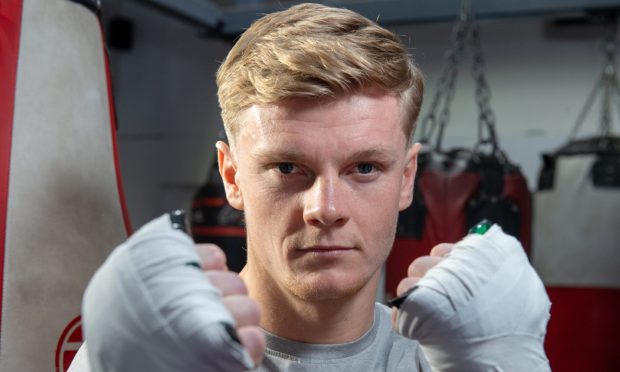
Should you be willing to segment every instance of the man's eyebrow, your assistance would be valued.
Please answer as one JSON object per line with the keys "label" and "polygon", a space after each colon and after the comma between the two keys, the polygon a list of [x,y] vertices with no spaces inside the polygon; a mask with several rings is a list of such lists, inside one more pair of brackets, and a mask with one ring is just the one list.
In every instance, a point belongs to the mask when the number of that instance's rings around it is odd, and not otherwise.
{"label": "man's eyebrow", "polygon": [[[307,159],[307,156],[300,152],[294,149],[268,149],[268,150],[256,152],[253,156],[259,161],[265,162],[278,161],[302,162]],[[346,156],[345,160],[348,162],[363,161],[372,161],[391,162],[395,161],[395,156],[392,151],[380,148],[368,148],[359,150],[350,155]]]}
{"label": "man's eyebrow", "polygon": [[370,148],[368,149],[364,149],[357,151],[348,157],[349,161],[354,161],[375,160],[389,162],[396,160],[393,152],[386,149],[380,148]]}
{"label": "man's eyebrow", "polygon": [[292,149],[268,149],[270,150],[258,151],[253,155],[257,160],[262,161],[289,161],[293,162],[302,160],[306,157],[301,153]]}

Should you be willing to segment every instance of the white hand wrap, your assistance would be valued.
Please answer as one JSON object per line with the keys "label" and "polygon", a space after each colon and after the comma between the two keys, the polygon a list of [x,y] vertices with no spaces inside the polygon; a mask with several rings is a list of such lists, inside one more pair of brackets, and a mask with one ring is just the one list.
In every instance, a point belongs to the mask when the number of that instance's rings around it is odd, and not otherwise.
{"label": "white hand wrap", "polygon": [[542,282],[530,264],[519,242],[505,233],[498,226],[494,226],[484,235],[471,234],[456,244],[447,258],[426,273],[400,307],[397,320],[398,330],[401,334],[419,341],[434,370],[446,371],[551,371],[543,347],[546,325],[549,318],[550,303]]}
{"label": "white hand wrap", "polygon": [[201,270],[188,264],[199,264],[200,260],[195,250],[192,240],[185,234],[172,228],[169,216],[165,215],[146,225],[115,250],[91,280],[85,294],[83,304],[83,324],[92,372],[112,371],[116,372],[129,371],[167,372],[172,371],[240,371],[252,368],[253,364],[247,352],[229,330],[235,329],[233,318],[222,303],[220,292],[210,283]]}

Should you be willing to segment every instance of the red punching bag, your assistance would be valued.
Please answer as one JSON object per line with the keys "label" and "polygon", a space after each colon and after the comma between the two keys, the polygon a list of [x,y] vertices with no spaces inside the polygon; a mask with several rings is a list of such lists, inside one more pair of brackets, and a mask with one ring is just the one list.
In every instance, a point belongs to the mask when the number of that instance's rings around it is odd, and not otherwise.
{"label": "red punching bag", "polygon": [[96,1],[42,0],[0,0],[0,190],[0,285],[2,296],[0,300],[0,371],[65,371],[82,340],[80,321],[81,297],[88,280],[114,246],[127,237],[126,213],[124,213],[116,154],[115,129],[106,59]]}
{"label": "red punching bag", "polygon": [[[417,257],[429,254],[431,247],[443,242],[454,242],[460,240],[470,228],[483,219],[489,219],[520,240],[529,251],[531,220],[531,199],[526,181],[518,167],[510,162],[505,154],[499,147],[495,129],[495,121],[489,100],[489,89],[484,76],[484,66],[477,25],[468,5],[464,2],[462,14],[453,31],[454,45],[448,54],[449,62],[442,76],[429,113],[422,122],[421,135],[422,150],[418,157],[418,168],[412,205],[400,214],[395,242],[386,265],[386,285],[387,297],[394,296],[399,281],[406,276],[409,264]],[[441,146],[449,115],[449,107],[453,96],[458,66],[463,54],[466,40],[471,40],[474,60],[473,65],[477,88],[476,93],[479,113],[478,132],[478,143],[472,148],[458,148],[445,151]],[[439,112],[440,101],[444,108]],[[430,146],[431,138],[436,141]]]}

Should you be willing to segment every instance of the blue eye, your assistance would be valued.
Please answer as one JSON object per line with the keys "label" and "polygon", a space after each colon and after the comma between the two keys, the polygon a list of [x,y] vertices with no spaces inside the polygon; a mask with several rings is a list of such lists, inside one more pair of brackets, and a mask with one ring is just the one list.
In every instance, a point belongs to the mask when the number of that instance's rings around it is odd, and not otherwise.
{"label": "blue eye", "polygon": [[369,174],[375,171],[375,166],[371,164],[367,163],[362,163],[357,165],[357,169],[360,174]]}
{"label": "blue eye", "polygon": [[295,165],[291,163],[281,163],[279,164],[278,165],[278,170],[283,174],[290,174],[294,171],[295,167]]}

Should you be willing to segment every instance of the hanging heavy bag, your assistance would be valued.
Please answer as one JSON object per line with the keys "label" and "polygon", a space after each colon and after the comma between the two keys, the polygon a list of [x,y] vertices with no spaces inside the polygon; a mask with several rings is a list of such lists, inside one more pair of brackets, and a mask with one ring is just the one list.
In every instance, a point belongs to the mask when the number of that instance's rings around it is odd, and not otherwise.
{"label": "hanging heavy bag", "polygon": [[210,243],[218,245],[225,252],[229,269],[240,273],[246,262],[246,233],[243,218],[243,212],[235,209],[227,203],[223,182],[219,173],[217,158],[215,158],[210,170],[208,180],[196,193],[192,202],[191,225],[191,232],[196,243]]}
{"label": "hanging heavy bag", "polygon": [[[484,63],[480,43],[478,26],[472,14],[469,2],[463,2],[461,16],[453,31],[453,46],[448,53],[449,63],[443,72],[429,113],[422,122],[421,131],[422,150],[418,157],[418,168],[412,205],[400,214],[394,246],[386,263],[386,289],[388,298],[394,295],[399,281],[406,275],[409,264],[417,257],[428,254],[432,247],[443,242],[454,242],[462,238],[470,227],[485,218],[497,223],[507,232],[518,238],[529,251],[531,220],[531,199],[526,181],[518,167],[510,162],[505,154],[499,147],[495,129],[495,120],[490,104],[489,89],[484,76]],[[478,141],[472,149],[462,148],[443,150],[441,144],[449,117],[449,108],[453,96],[457,72],[467,38],[471,41],[474,59],[473,70],[477,86],[476,95],[479,112]],[[430,145],[432,137],[436,143]],[[443,107],[439,114],[440,103]]]}
{"label": "hanging heavy bag", "polygon": [[[546,350],[553,368],[560,371],[620,371],[617,336],[620,331],[620,218],[620,138],[611,134],[613,104],[620,104],[620,86],[616,72],[616,26],[611,26],[606,46],[606,62],[602,73],[580,114],[568,142],[556,151],[543,155],[543,166],[540,173],[539,187],[535,197],[533,263],[544,282],[553,305],[546,340]],[[576,134],[597,98],[601,97],[601,124],[599,132],[592,138],[576,138]]]}
{"label": "hanging heavy bag", "polygon": [[116,149],[116,132],[108,66],[99,18],[98,2],[94,0],[0,0],[0,165],[0,306],[0,371],[66,371],[82,340],[80,312],[83,292],[90,278],[115,245],[127,238],[129,227],[122,196]]}

